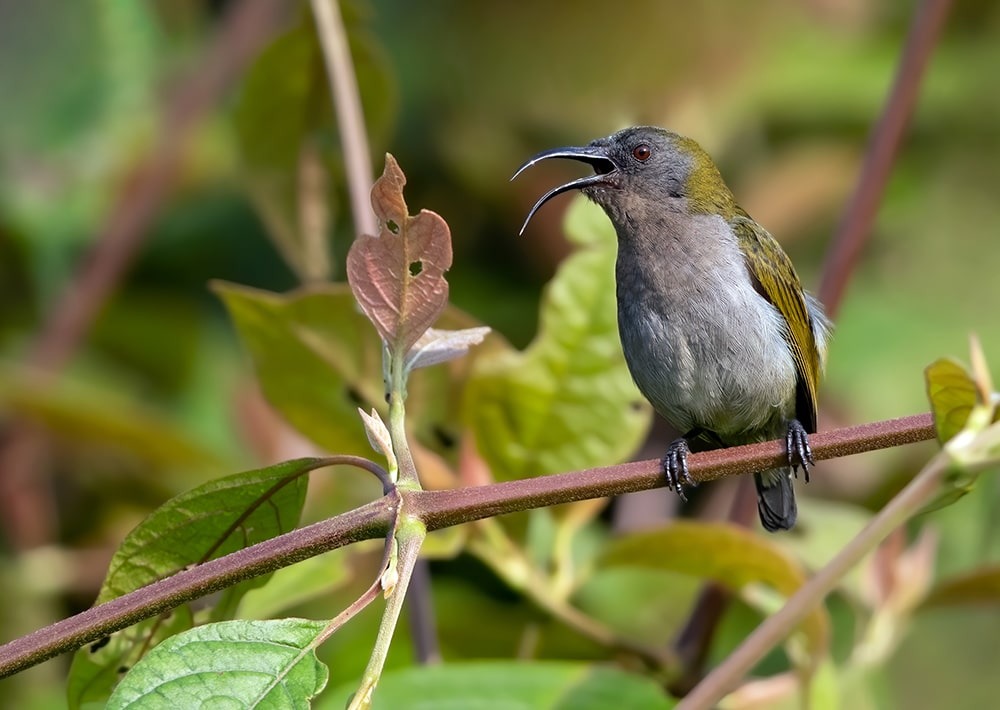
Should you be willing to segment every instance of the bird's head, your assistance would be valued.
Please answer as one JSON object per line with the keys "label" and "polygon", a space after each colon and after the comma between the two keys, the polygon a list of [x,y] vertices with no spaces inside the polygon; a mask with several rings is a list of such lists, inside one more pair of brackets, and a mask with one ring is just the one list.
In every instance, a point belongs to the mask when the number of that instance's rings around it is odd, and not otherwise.
{"label": "bird's head", "polygon": [[614,221],[625,218],[627,213],[640,212],[651,203],[667,209],[694,214],[719,214],[728,219],[734,215],[737,209],[733,196],[710,157],[695,141],[657,127],[639,126],[625,129],[605,138],[598,139],[583,147],[564,147],[541,152],[524,163],[515,173],[514,178],[529,167],[545,159],[565,158],[587,163],[593,168],[594,173],[554,188],[542,196],[531,209],[521,229],[521,234],[536,211],[550,199],[565,192],[579,189],[590,199],[602,207]]}

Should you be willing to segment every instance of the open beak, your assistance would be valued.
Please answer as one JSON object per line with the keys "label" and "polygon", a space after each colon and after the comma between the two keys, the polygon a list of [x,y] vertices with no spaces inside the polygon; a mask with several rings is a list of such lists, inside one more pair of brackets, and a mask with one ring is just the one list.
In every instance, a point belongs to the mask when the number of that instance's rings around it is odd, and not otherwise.
{"label": "open beak", "polygon": [[522,235],[531,219],[541,206],[554,197],[569,191],[581,189],[590,186],[611,184],[619,168],[608,155],[607,146],[593,145],[581,147],[566,147],[553,149],[541,152],[529,159],[516,171],[511,180],[515,179],[526,169],[543,160],[554,158],[566,158],[586,163],[592,166],[596,173],[572,181],[552,189],[545,193],[534,205],[529,212],[519,232]]}

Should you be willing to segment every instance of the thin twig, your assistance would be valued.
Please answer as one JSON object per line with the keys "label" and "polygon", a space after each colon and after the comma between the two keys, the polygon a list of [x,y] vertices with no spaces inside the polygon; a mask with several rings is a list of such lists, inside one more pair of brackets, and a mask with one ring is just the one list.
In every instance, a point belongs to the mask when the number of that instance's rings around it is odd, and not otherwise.
{"label": "thin twig", "polygon": [[851,274],[868,237],[910,118],[915,108],[921,83],[931,55],[943,28],[953,0],[923,0],[915,13],[892,88],[882,114],[871,135],[861,176],[827,254],[824,274],[819,291],[819,297],[829,316],[834,317],[838,311]]}
{"label": "thin twig", "polygon": [[[0,647],[0,679],[179,605],[242,581],[354,542],[386,536],[396,507],[390,495],[359,508],[319,523],[302,528],[195,567],[61,621]],[[403,492],[410,515],[423,521],[429,531],[504,514],[556,504],[661,487],[665,482],[658,458],[651,460],[455,490]],[[815,434],[811,438],[814,457],[819,460],[928,440],[935,435],[930,413]],[[778,467],[786,461],[783,440],[694,454],[689,459],[690,474],[698,482]]]}
{"label": "thin twig", "polygon": [[376,220],[370,205],[369,193],[374,180],[370,159],[369,144],[365,126],[357,82],[339,7],[337,0],[311,0],[312,7],[331,85],[331,89],[344,155],[347,179],[356,233],[378,235]]}

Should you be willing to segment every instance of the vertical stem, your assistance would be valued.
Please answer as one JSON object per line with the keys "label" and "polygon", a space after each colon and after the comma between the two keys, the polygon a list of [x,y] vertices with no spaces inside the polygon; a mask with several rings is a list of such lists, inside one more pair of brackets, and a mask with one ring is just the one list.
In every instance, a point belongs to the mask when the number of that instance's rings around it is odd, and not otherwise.
{"label": "vertical stem", "polygon": [[423,665],[440,663],[442,659],[437,635],[435,615],[430,593],[431,585],[431,576],[428,559],[416,559],[412,582],[407,597],[411,633],[417,661]]}
{"label": "vertical stem", "polygon": [[389,364],[390,379],[389,396],[390,400],[389,419],[389,431],[393,449],[397,459],[398,467],[398,480],[401,487],[410,490],[420,490],[419,477],[407,442],[405,427],[405,419],[406,373],[403,363],[403,355],[391,354]]}
{"label": "vertical stem", "polygon": [[426,529],[418,518],[408,518],[400,521],[396,538],[399,545],[397,564],[399,579],[389,595],[374,648],[363,676],[361,684],[351,701],[348,710],[364,710],[370,707],[372,696],[382,673],[395,629],[397,625],[421,545],[426,535]]}
{"label": "vertical stem", "polygon": [[337,0],[311,0],[312,7],[330,81],[334,107],[336,113],[344,156],[349,191],[356,233],[378,235],[376,220],[369,203],[369,191],[374,181],[369,156],[369,144],[363,117],[359,91],[350,51]]}

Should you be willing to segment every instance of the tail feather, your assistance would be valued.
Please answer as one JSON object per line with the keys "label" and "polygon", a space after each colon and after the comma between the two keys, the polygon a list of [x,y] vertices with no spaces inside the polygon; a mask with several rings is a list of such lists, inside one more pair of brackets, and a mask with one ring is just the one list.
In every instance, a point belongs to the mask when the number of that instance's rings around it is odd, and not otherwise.
{"label": "tail feather", "polygon": [[767,531],[772,532],[791,529],[795,524],[797,517],[797,509],[792,482],[792,478],[788,469],[776,469],[760,473],[754,473],[754,479],[757,493],[758,511],[762,525]]}

